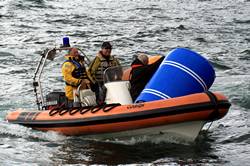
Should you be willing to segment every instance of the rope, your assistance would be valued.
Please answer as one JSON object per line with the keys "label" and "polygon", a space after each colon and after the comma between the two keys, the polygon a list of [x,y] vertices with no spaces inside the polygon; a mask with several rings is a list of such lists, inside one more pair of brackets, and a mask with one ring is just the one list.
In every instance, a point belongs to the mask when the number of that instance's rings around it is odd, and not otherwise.
{"label": "rope", "polygon": [[210,99],[210,100],[214,107],[214,111],[210,114],[208,119],[213,121],[214,120],[218,117],[219,114],[218,101],[217,97],[211,92],[210,91],[206,91],[206,93]]}
{"label": "rope", "polygon": [[207,94],[211,102],[214,106],[214,111],[210,114],[208,119],[207,122],[211,121],[211,122],[207,129],[206,130],[207,133],[208,131],[212,125],[214,120],[218,117],[219,114],[218,101],[217,97],[211,92],[209,91],[204,92]]}
{"label": "rope", "polygon": [[116,107],[122,105],[119,103],[114,103],[112,104],[106,104],[94,106],[77,107],[74,107],[70,109],[66,109],[63,104],[59,109],[59,107],[55,108],[54,107],[51,111],[50,109],[49,115],[51,116],[55,116],[53,115],[59,114],[61,116],[67,113],[68,111],[69,115],[73,115],[77,113],[78,112],[82,115],[90,111],[90,112],[94,114],[95,113],[101,110],[103,110],[103,112],[108,112]]}

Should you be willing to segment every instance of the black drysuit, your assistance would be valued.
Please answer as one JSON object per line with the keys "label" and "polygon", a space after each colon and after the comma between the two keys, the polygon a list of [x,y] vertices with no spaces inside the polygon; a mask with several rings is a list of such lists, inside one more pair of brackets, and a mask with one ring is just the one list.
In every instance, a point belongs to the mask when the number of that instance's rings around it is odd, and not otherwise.
{"label": "black drysuit", "polygon": [[138,59],[135,59],[132,63],[131,65],[132,69],[130,73],[130,81],[131,87],[130,92],[133,100],[134,102],[144,88],[155,72],[156,71],[163,60],[164,58],[164,56],[162,57],[154,63],[153,64],[145,65]]}

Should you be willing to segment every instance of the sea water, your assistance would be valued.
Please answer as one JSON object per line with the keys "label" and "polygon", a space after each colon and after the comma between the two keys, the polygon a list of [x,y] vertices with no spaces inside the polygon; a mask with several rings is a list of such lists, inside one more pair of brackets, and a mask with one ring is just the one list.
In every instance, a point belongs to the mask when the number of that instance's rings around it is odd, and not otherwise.
{"label": "sea water", "polygon": [[[188,0],[101,0],[97,1],[89,0],[84,1],[78,0],[71,1],[65,0],[0,0],[0,7],[0,154],[0,165],[88,165],[92,164],[101,165],[233,165],[249,165],[250,157],[250,132],[249,128],[250,100],[250,0]],[[27,109],[37,109],[32,84],[32,78],[41,53],[45,48],[52,48],[61,44],[64,36],[69,36],[71,46],[81,47],[92,60],[99,49],[103,41],[111,41],[114,49],[112,53],[117,55],[123,65],[130,65],[133,55],[138,52],[159,53],[165,54],[177,47],[184,47],[194,50],[207,58],[215,68],[216,78],[211,90],[220,92],[227,96],[232,104],[228,114],[224,118],[213,123],[208,131],[203,130],[196,141],[190,144],[170,138],[131,138],[127,140],[107,140],[103,141],[88,139],[81,137],[66,137],[53,132],[40,132],[18,125],[10,124],[5,121],[6,114],[18,108]],[[61,52],[60,56],[46,66],[46,75],[42,81],[47,81],[43,87],[47,93],[55,89],[62,90],[64,85],[60,72],[61,64],[64,60],[63,56],[66,52]]]}

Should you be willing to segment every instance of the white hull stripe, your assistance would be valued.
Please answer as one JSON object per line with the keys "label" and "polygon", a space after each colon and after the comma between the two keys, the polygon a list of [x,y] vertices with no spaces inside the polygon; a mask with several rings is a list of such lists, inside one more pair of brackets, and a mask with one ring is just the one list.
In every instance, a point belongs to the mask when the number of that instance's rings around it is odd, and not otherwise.
{"label": "white hull stripe", "polygon": [[203,87],[204,91],[208,90],[207,89],[207,88],[206,84],[200,76],[190,69],[183,65],[179,63],[172,61],[163,61],[165,62],[161,65],[168,65],[173,66],[182,70],[191,76]]}
{"label": "white hull stripe", "polygon": [[167,95],[159,91],[152,89],[145,89],[141,92],[144,93],[149,93],[159,97],[163,99],[165,99],[172,98]]}

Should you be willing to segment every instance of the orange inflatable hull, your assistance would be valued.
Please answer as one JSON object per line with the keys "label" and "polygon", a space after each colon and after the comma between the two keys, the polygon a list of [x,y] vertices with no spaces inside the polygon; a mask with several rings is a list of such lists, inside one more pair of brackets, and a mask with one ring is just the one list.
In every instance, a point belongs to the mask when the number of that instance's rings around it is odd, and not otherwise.
{"label": "orange inflatable hull", "polygon": [[37,130],[46,131],[55,131],[67,135],[88,135],[110,133],[147,128],[192,121],[205,121],[207,122],[217,120],[226,115],[229,109],[230,105],[226,97],[219,93],[213,93],[209,92],[207,93],[201,93],[169,99],[128,105],[120,105],[114,104],[95,107],[89,107],[75,108],[68,110],[64,109],[37,111],[29,111],[19,110],[9,113],[6,118],[8,122],[23,125]]}

